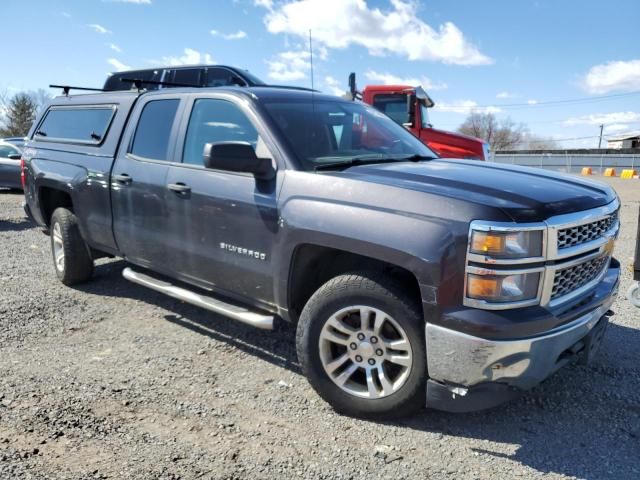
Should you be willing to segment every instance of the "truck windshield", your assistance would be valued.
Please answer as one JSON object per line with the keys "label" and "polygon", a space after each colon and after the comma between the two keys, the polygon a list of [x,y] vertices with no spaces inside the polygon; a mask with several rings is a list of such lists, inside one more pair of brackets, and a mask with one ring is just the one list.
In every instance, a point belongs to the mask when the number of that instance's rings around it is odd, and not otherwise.
{"label": "truck windshield", "polygon": [[390,118],[373,108],[361,103],[322,99],[312,102],[306,98],[302,100],[267,99],[261,102],[268,114],[272,117],[299,160],[305,170],[314,170],[330,164],[339,167],[341,163],[352,164],[354,159],[367,159],[372,162],[389,161],[402,161],[408,158],[418,159],[437,157],[434,153],[404,128],[393,122]]}
{"label": "truck windshield", "polygon": [[431,126],[429,119],[428,107],[425,105],[423,101],[421,101],[419,105],[420,105],[421,123],[421,128],[426,129],[426,128],[430,128]]}
{"label": "truck windshield", "polygon": [[409,121],[407,107],[407,95],[402,93],[398,94],[376,94],[373,98],[373,106],[378,110],[383,112],[391,118],[398,124],[401,125]]}

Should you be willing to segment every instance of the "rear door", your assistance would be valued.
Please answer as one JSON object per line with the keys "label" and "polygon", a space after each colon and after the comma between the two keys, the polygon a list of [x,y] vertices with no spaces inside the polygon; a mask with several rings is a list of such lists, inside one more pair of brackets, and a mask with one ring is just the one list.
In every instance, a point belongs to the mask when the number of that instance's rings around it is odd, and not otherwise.
{"label": "rear door", "polygon": [[168,94],[151,96],[141,101],[133,115],[124,138],[130,140],[123,142],[112,170],[111,184],[114,234],[120,252],[131,262],[159,271],[165,271],[166,259],[169,254],[166,241],[166,230],[168,223],[168,214],[164,200],[169,161],[173,158],[179,114],[182,107],[180,98]]}
{"label": "rear door", "polygon": [[265,131],[259,132],[259,122],[246,105],[242,105],[234,98],[194,98],[193,106],[185,129],[183,146],[176,159],[182,163],[170,165],[167,180],[168,191],[166,205],[169,224],[166,234],[173,254],[167,260],[182,278],[202,286],[215,288],[233,296],[254,299],[261,303],[273,303],[272,269],[272,253],[278,230],[278,214],[276,204],[276,180],[258,181],[250,174],[204,169],[203,152],[205,144],[226,141],[242,141],[251,143],[259,157],[274,158],[265,142]]}

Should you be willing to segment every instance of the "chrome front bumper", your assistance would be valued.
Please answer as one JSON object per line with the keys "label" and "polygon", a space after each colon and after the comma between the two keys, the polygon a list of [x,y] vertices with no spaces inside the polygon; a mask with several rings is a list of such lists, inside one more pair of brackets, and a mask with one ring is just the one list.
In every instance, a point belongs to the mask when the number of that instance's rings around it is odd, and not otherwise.
{"label": "chrome front bumper", "polygon": [[489,382],[497,382],[521,389],[528,389],[541,382],[567,362],[562,362],[563,354],[585,337],[609,310],[615,297],[612,295],[599,307],[567,324],[536,337],[516,340],[489,340],[469,335],[429,323],[426,327],[427,361],[430,380],[451,386],[450,390],[464,393],[466,388]]}

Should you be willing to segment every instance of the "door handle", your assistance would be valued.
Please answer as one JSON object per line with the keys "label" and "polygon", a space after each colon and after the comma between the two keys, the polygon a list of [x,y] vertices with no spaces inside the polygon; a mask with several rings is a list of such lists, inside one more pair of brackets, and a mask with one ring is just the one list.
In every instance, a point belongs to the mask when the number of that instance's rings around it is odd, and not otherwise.
{"label": "door handle", "polygon": [[126,173],[118,175],[113,175],[113,179],[118,182],[124,184],[129,184],[132,182],[132,178],[127,174]]}
{"label": "door handle", "polygon": [[186,194],[190,192],[191,191],[191,187],[183,183],[173,183],[167,185],[167,188],[172,191],[179,194]]}

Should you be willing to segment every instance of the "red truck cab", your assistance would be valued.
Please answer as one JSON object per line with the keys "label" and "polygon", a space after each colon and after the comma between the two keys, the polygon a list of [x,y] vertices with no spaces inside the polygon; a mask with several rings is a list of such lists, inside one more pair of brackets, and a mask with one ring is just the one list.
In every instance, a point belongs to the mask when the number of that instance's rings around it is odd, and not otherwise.
{"label": "red truck cab", "polygon": [[355,74],[351,75],[349,81],[352,97],[357,98],[383,112],[390,117],[397,123],[404,126],[441,157],[483,160],[489,160],[489,144],[480,139],[433,128],[429,120],[428,109],[436,105],[423,88],[404,85],[367,85],[362,92],[358,92],[355,85]]}

